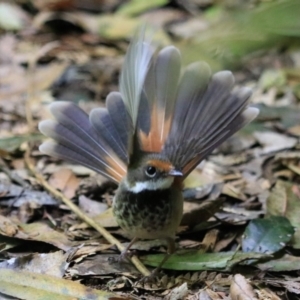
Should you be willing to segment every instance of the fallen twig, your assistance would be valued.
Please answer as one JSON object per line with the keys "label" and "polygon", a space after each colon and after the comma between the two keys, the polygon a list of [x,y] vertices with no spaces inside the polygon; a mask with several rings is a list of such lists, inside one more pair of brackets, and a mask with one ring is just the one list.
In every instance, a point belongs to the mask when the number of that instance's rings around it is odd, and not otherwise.
{"label": "fallen twig", "polygon": [[[40,173],[39,174],[30,160],[30,148],[28,144],[27,148],[24,159],[25,159],[25,163],[27,167],[32,173],[36,179],[44,188],[46,190],[50,193],[56,198],[60,200],[65,204],[80,218],[85,222],[95,229],[110,243],[117,246],[118,250],[122,252],[125,248],[121,243],[104,228],[98,224],[79,209],[72,201],[50,185],[49,184]],[[131,256],[131,260],[135,267],[145,276],[151,275],[149,271],[141,262],[136,256]]]}

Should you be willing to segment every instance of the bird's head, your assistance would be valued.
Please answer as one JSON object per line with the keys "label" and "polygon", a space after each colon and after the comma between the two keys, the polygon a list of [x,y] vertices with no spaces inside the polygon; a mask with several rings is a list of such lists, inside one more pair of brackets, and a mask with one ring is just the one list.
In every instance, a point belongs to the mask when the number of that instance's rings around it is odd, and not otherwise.
{"label": "bird's head", "polygon": [[134,162],[133,164],[129,165],[127,175],[125,179],[125,183],[128,189],[133,192],[136,193],[146,190],[154,190],[167,189],[172,185],[174,181],[174,177],[183,175],[181,171],[175,168],[170,161],[158,154],[147,154],[142,157]]}

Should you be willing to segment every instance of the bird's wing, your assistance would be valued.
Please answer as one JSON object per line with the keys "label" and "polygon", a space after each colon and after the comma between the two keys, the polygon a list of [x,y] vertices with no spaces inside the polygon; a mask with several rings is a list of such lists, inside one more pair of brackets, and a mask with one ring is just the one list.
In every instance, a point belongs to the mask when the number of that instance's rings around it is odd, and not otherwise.
{"label": "bird's wing", "polygon": [[174,116],[172,122],[170,133],[163,148],[162,152],[175,166],[183,171],[185,177],[206,157],[218,146],[237,131],[250,122],[256,117],[259,111],[255,108],[248,108],[248,100],[251,94],[250,88],[241,88],[233,92],[234,78],[231,72],[227,71],[221,71],[212,76],[208,64],[200,63],[194,63],[187,67],[181,78],[178,88]]}

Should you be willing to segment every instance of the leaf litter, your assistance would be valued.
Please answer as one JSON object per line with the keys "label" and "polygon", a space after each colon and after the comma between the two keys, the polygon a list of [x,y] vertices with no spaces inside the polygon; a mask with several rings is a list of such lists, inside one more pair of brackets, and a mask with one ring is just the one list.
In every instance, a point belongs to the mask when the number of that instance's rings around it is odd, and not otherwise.
{"label": "leaf litter", "polygon": [[[250,38],[260,25],[259,21],[252,29],[245,22],[230,34],[231,22],[240,22],[239,18],[229,18],[235,14],[231,8],[209,1],[203,7],[200,1],[174,4],[168,1],[154,1],[150,6],[144,1],[129,1],[126,6],[119,1],[41,1],[34,0],[0,7],[0,14],[9,15],[11,19],[1,18],[0,27],[0,246],[0,293],[22,299],[40,299],[38,295],[61,299],[72,297],[87,297],[89,293],[100,299],[118,299],[123,297],[141,299],[290,299],[299,295],[300,202],[299,85],[299,49],[282,37],[293,36],[296,42],[299,37],[294,29],[298,23],[282,19],[285,13],[292,19],[298,6],[290,0],[277,4],[258,5],[252,10],[246,5],[236,8],[239,13],[247,11],[249,19],[259,20],[263,14],[269,21],[282,8],[281,26],[270,27],[260,35],[261,42],[249,39],[246,44],[238,30],[249,30]],[[31,162],[49,184],[75,203],[98,224],[104,227],[126,247],[128,241],[126,235],[118,228],[110,210],[116,186],[84,168],[41,155],[36,149],[42,138],[35,127],[39,121],[48,117],[47,104],[58,99],[74,101],[87,111],[105,104],[103,100],[109,92],[117,89],[119,72],[130,35],[143,20],[154,23],[154,16],[159,17],[157,38],[161,45],[173,43],[180,45],[187,60],[207,60],[215,70],[225,67],[236,70],[237,84],[250,86],[254,91],[252,101],[261,111],[258,119],[227,141],[193,172],[186,181],[184,214],[177,241],[179,249],[170,259],[155,283],[139,282],[140,274],[129,262],[116,262],[118,252],[116,247],[74,214],[68,205],[61,202],[41,185],[39,180],[29,172],[24,161],[24,153],[30,146]],[[132,249],[147,265],[156,266],[160,261],[166,246],[162,241],[140,241]],[[226,29],[221,40],[217,33],[218,25]],[[220,42],[224,53],[211,51],[219,48]],[[194,15],[195,10],[201,11],[202,15]],[[255,52],[260,46],[266,50]],[[61,292],[60,287],[65,287],[66,293]],[[72,288],[75,293],[67,294]]]}

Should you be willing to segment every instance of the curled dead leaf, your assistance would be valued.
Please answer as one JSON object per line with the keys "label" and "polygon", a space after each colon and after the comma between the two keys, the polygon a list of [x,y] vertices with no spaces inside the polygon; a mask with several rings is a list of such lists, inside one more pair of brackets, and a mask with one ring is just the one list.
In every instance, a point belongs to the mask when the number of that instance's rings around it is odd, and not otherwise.
{"label": "curled dead leaf", "polygon": [[232,282],[230,288],[230,295],[232,299],[233,300],[258,300],[256,299],[254,291],[252,287],[246,279],[245,277],[240,274],[237,274],[233,277]]}

